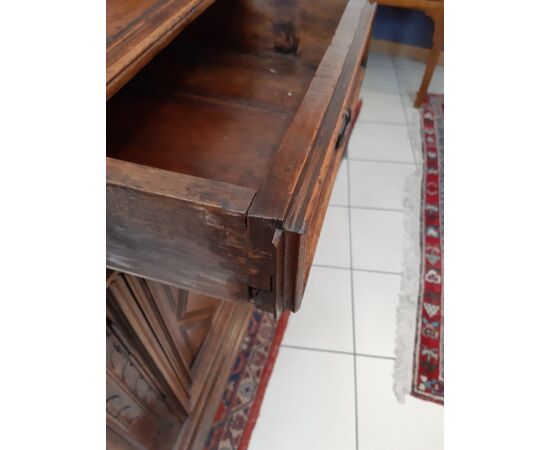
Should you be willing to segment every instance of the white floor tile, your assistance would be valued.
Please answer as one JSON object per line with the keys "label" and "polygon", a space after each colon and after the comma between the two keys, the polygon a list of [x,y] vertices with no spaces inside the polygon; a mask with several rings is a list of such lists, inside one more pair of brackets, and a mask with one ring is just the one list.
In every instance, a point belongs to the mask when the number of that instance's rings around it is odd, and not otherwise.
{"label": "white floor tile", "polygon": [[[423,69],[422,71],[412,70],[398,70],[396,71],[400,89],[402,93],[416,93],[420,86],[424,73]],[[435,70],[430,83],[428,90],[429,93],[443,93],[444,89],[444,73],[443,68],[438,66]]]}
{"label": "white floor tile", "polygon": [[313,266],[311,270],[301,308],[298,313],[291,316],[282,344],[321,349],[353,352],[351,285],[350,270],[334,269]]}
{"label": "white floor tile", "polygon": [[402,210],[406,178],[414,172],[416,168],[414,164],[407,164],[385,163],[350,160],[350,206],[396,209]]}
{"label": "white floor tile", "polygon": [[357,122],[352,132],[348,146],[348,150],[349,158],[413,163],[414,161],[409,138],[407,126],[403,125],[372,124],[368,123]]}
{"label": "white floor tile", "polygon": [[443,407],[408,396],[404,405],[397,402],[392,391],[392,382],[393,361],[363,357],[357,357],[358,409],[359,450],[443,450]]}
{"label": "white floor tile", "polygon": [[326,216],[322,228],[315,254],[313,264],[350,268],[350,263],[349,225],[349,215],[347,207],[328,206]]}
{"label": "white floor tile", "polygon": [[400,96],[399,95],[379,94],[380,93],[367,92],[366,94],[362,94],[363,100],[363,105],[359,116],[358,121],[362,122],[400,124],[406,124],[406,121]]}
{"label": "white floor tile", "polygon": [[414,103],[416,96],[416,91],[408,91],[410,92],[402,93],[401,97],[404,107],[405,116],[408,126],[420,130],[420,117],[419,110],[414,107]]}
{"label": "white floor tile", "polygon": [[356,351],[363,354],[390,357],[394,357],[396,322],[396,313],[399,297],[401,279],[400,275],[385,274],[357,271],[353,272],[353,287],[355,319]]}
{"label": "white floor tile", "polygon": [[411,93],[407,94],[403,94],[402,99],[404,107],[406,119],[408,124],[408,129],[409,139],[411,136],[411,128],[416,132],[415,136],[420,135],[420,114],[419,109],[414,107],[414,102],[416,97],[416,93]]}
{"label": "white floor tile", "polygon": [[348,159],[343,159],[340,166],[335,182],[329,203],[331,205],[337,205],[348,206],[349,202],[348,195]]}
{"label": "white floor tile", "polygon": [[412,106],[405,106],[405,113],[406,119],[408,124],[412,126],[419,127],[420,119],[420,117],[418,109],[417,109]]}
{"label": "white floor tile", "polygon": [[362,87],[363,92],[371,92],[385,94],[400,95],[399,87],[395,71],[393,68],[389,69],[373,68],[367,67],[366,74]]}
{"label": "white floor tile", "polygon": [[396,70],[410,70],[419,72],[423,73],[425,69],[425,62],[422,62],[410,59],[404,58],[400,58],[396,57],[392,59]]}
{"label": "white floor tile", "polygon": [[386,54],[380,53],[375,53],[369,52],[367,62],[367,68],[394,69],[394,65],[393,62],[392,57]]}
{"label": "white floor tile", "polygon": [[407,94],[402,94],[402,99],[404,106],[405,114],[408,124],[407,130],[415,162],[417,165],[422,163],[422,148],[421,125],[421,120],[419,110],[413,107],[416,95],[413,91]]}
{"label": "white floor tile", "polygon": [[249,450],[355,450],[354,378],[353,356],[347,355],[295,349],[281,347],[279,354],[250,443]]}
{"label": "white floor tile", "polygon": [[352,262],[353,268],[401,273],[403,257],[403,212],[371,210],[351,208],[352,252]]}

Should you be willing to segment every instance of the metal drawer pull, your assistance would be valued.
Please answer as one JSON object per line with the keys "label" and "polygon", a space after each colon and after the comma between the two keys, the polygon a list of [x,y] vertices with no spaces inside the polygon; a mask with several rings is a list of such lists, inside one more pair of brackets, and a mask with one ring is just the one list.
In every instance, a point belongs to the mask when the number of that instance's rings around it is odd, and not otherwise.
{"label": "metal drawer pull", "polygon": [[336,144],[335,148],[338,149],[342,144],[348,127],[351,120],[351,111],[348,107],[344,113],[343,123],[337,138]]}

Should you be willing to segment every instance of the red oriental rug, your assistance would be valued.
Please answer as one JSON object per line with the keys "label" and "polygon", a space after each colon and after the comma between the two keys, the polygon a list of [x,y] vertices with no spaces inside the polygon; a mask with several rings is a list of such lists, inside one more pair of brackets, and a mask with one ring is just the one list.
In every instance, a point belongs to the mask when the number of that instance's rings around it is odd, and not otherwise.
{"label": "red oriental rug", "polygon": [[288,312],[282,314],[279,320],[275,321],[272,315],[255,309],[249,322],[247,330],[241,342],[241,348],[234,364],[205,445],[203,450],[246,450],[259,414],[266,388],[269,381],[288,320]]}
{"label": "red oriental rug", "polygon": [[406,227],[409,237],[406,253],[398,317],[394,391],[400,401],[404,401],[405,394],[440,404],[444,403],[444,353],[443,332],[444,328],[443,281],[444,204],[443,198],[444,120],[444,103],[442,95],[428,95],[426,102],[422,106],[420,112],[423,161],[421,173],[407,181],[406,212]]}

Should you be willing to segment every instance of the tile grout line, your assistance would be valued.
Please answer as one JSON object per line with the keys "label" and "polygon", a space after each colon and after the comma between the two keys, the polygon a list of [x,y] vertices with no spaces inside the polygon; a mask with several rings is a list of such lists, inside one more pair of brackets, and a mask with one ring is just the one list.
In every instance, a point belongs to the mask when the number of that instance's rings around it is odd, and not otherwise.
{"label": "tile grout line", "polygon": [[[399,123],[395,122],[379,121],[375,120],[357,119],[357,123],[375,125],[383,125],[401,127],[407,127],[407,123]],[[385,94],[388,95],[392,95],[390,94]],[[400,97],[402,97],[401,94]]]}
{"label": "tile grout line", "polygon": [[345,208],[357,209],[366,210],[380,211],[391,212],[396,212],[403,213],[404,209],[391,208],[373,207],[362,206],[348,205],[334,204],[330,204],[328,205],[332,207]]}
{"label": "tile grout line", "polygon": [[379,359],[390,360],[395,360],[395,357],[379,355],[349,352],[337,350],[325,349],[320,348],[299,346],[290,344],[281,344],[281,347],[300,350],[308,351],[312,351],[324,353],[339,354],[349,356],[358,356],[362,357]]}
{"label": "tile grout line", "polygon": [[[356,124],[366,124],[387,125],[393,125],[398,126],[407,127],[406,114],[405,116],[405,122],[394,122],[378,121],[366,120],[358,118],[356,122]],[[396,97],[400,97],[401,102],[402,104],[402,96],[399,96],[395,95]],[[392,95],[390,94],[384,94],[387,95]]]}
{"label": "tile grout line", "polygon": [[[359,450],[358,404],[358,394],[357,371],[356,341],[355,324],[354,288],[353,270],[350,270],[351,305],[352,319],[353,364],[354,394],[355,437],[356,445],[356,450]],[[352,233],[351,210],[348,205],[348,213],[349,249],[350,267],[353,267],[352,248]],[[351,196],[351,182],[350,165],[348,160],[347,169],[347,174],[348,202],[349,203]]]}
{"label": "tile grout line", "polygon": [[[355,315],[355,304],[354,291],[353,250],[352,227],[352,211],[350,206],[348,205],[349,248],[350,260],[350,271],[351,293],[352,321],[353,349],[354,390],[355,398],[355,426],[356,450],[359,450],[359,430],[358,401],[357,361],[356,336],[355,328],[356,324]],[[348,203],[351,203],[351,174],[350,168],[351,164],[348,159],[347,170]],[[405,127],[407,124],[406,115],[401,95],[399,95],[405,121]],[[397,73],[395,69],[395,64],[392,57],[391,61],[395,77],[397,78]],[[397,80],[398,91],[400,91],[399,81]],[[366,98],[369,92],[365,92],[365,100]]]}
{"label": "tile grout line", "polygon": [[402,276],[402,272],[397,272],[378,270],[373,269],[353,268],[349,267],[335,266],[315,263],[311,265],[314,267],[343,270],[349,270],[362,272],[373,273]]}
{"label": "tile grout line", "polygon": [[[348,158],[347,157],[348,161],[356,161],[373,163],[386,164],[411,165],[416,166],[416,162],[397,161],[385,160],[381,160],[366,158]],[[409,140],[408,136],[406,140]]]}

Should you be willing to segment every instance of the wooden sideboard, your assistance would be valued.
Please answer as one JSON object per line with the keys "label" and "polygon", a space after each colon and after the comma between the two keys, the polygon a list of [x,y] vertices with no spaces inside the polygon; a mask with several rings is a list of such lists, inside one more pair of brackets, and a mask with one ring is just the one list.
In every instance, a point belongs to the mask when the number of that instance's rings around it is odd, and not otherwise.
{"label": "wooden sideboard", "polygon": [[241,338],[254,306],[276,315],[299,309],[334,182],[360,104],[358,99],[365,68],[370,30],[376,7],[365,0],[163,0],[107,0],[107,448],[112,449],[201,449]]}

